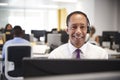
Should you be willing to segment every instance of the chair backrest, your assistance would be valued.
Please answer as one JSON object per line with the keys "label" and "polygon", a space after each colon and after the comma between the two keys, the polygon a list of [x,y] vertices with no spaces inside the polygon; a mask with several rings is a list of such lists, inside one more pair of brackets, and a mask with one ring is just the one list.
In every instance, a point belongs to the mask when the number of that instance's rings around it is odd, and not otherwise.
{"label": "chair backrest", "polygon": [[47,36],[47,42],[49,47],[50,45],[50,52],[56,48],[61,45],[61,34],[60,33],[52,34],[54,33],[49,33]]}
{"label": "chair backrest", "polygon": [[[5,52],[6,52],[5,57],[5,75],[7,79],[14,80],[19,80],[17,79],[21,80],[24,78],[22,77],[23,75],[22,60],[24,57],[31,57],[32,56],[31,52],[32,54],[32,49],[31,45],[27,44],[10,44],[12,45],[8,45]],[[9,70],[12,66],[12,70],[11,71]]]}
{"label": "chair backrest", "polygon": [[57,46],[61,45],[61,34],[59,33],[56,34],[50,33],[47,35],[47,40],[48,38],[47,42],[49,46],[52,45],[56,45]]}

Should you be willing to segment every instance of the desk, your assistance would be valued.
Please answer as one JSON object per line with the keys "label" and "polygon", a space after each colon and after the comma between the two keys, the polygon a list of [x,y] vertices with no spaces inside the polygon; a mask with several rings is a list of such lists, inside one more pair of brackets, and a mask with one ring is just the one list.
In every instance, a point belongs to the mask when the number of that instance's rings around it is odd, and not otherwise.
{"label": "desk", "polygon": [[32,53],[33,51],[33,57],[43,57],[41,58],[45,57],[46,58],[50,55],[48,54],[49,52],[50,47],[46,45],[33,45],[32,47],[33,49]]}
{"label": "desk", "polygon": [[31,78],[33,77],[23,79],[26,80],[120,80],[120,71],[118,72],[102,72],[92,73],[78,74],[66,75],[52,76],[39,77],[35,77]]}
{"label": "desk", "polygon": [[33,57],[38,58],[48,58],[49,54],[34,54],[33,52]]}
{"label": "desk", "polygon": [[108,55],[109,59],[120,59],[120,52],[118,52],[115,50],[111,50],[107,48],[104,49],[108,52]]}
{"label": "desk", "polygon": [[35,54],[45,54],[49,52],[50,47],[46,45],[34,45],[32,46],[33,50],[32,48],[33,51],[31,51]]}

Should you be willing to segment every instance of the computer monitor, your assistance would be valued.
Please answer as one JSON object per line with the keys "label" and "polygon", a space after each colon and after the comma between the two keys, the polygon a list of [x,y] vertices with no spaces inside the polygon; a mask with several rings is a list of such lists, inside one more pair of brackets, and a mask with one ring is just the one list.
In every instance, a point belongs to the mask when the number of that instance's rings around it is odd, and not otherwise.
{"label": "computer monitor", "polygon": [[44,59],[36,58],[24,58],[23,61],[23,66],[24,76],[25,78],[30,77],[46,76],[58,75],[69,74],[74,74],[89,73],[99,72],[112,71],[120,71],[120,60],[85,60],[69,59],[48,59],[44,58],[46,59],[42,58]]}
{"label": "computer monitor", "polygon": [[110,49],[114,49],[112,47],[113,43],[115,40],[115,35],[119,32],[117,31],[103,31],[102,36],[102,42],[105,41],[110,42]]}
{"label": "computer monitor", "polygon": [[23,37],[25,39],[29,41],[30,41],[30,35],[28,34],[24,34]]}
{"label": "computer monitor", "polygon": [[120,52],[120,33],[117,33],[115,36],[115,44],[118,44],[119,45],[119,49],[118,47],[117,51]]}
{"label": "computer monitor", "polygon": [[45,32],[47,31],[44,30],[31,30],[31,32],[34,36],[34,37],[38,39],[38,41],[40,41],[40,37],[41,37],[45,36]]}
{"label": "computer monitor", "polygon": [[120,33],[117,33],[115,36],[115,44],[120,44]]}

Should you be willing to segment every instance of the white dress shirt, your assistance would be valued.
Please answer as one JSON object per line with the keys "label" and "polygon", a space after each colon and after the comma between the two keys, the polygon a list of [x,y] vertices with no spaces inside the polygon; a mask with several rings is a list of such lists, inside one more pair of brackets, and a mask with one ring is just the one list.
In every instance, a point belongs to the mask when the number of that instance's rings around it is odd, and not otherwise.
{"label": "white dress shirt", "polygon": [[[92,44],[88,42],[86,43],[80,48],[81,52],[80,55],[80,59],[108,59],[108,53],[102,48],[98,46]],[[72,59],[73,58],[74,60],[75,56],[74,54],[75,52],[75,51],[77,48],[73,46],[70,42],[70,40],[68,43],[64,44],[53,50],[50,54],[48,58],[59,59]]]}
{"label": "white dress shirt", "polygon": [[20,37],[16,37],[12,39],[7,41],[4,45],[2,51],[2,57],[4,60],[5,56],[5,50],[7,45],[12,44],[18,43],[21,44],[21,43],[26,44],[30,44],[30,42]]}

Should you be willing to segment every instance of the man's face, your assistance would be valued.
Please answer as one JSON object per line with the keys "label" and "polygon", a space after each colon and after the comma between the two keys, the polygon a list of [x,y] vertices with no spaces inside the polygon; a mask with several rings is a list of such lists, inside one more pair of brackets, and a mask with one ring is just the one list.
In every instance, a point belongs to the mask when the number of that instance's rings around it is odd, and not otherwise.
{"label": "man's face", "polygon": [[74,46],[78,48],[80,48],[85,42],[85,40],[87,32],[87,26],[88,26],[86,17],[84,15],[80,14],[73,14],[70,18],[70,20],[69,20],[67,28],[67,32],[69,36],[70,41],[72,44]]}

